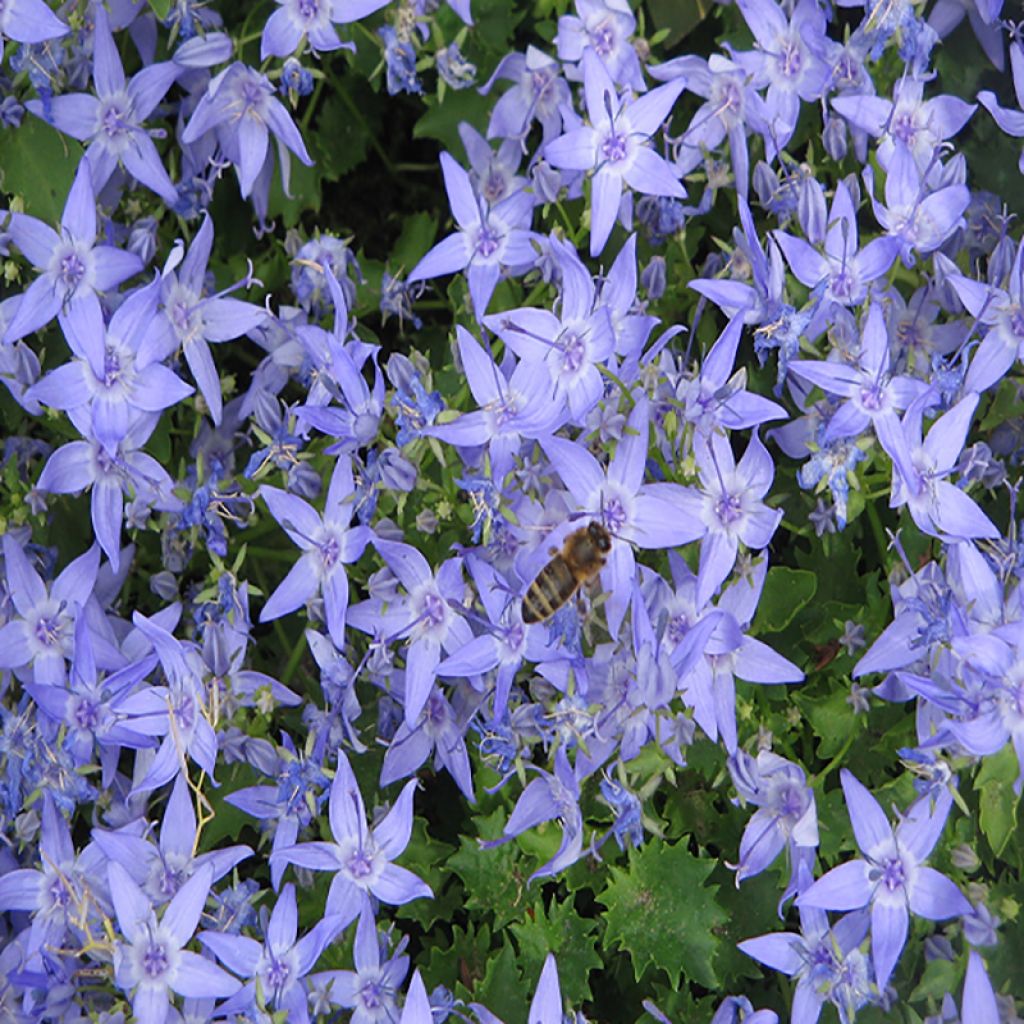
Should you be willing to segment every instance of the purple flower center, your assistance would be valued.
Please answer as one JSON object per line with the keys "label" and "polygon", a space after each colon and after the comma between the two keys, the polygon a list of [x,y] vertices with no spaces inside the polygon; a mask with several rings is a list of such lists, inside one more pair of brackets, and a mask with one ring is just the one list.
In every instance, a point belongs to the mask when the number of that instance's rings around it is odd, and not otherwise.
{"label": "purple flower center", "polygon": [[905,111],[898,114],[893,118],[890,129],[891,134],[911,147],[916,137],[917,129],[911,112]]}
{"label": "purple flower center", "polygon": [[78,728],[84,731],[94,732],[100,720],[99,709],[97,705],[87,698],[81,698],[73,713],[74,720]]}
{"label": "purple flower center", "polygon": [[627,517],[626,511],[620,499],[615,497],[609,499],[603,504],[602,517],[605,527],[613,534],[620,533],[626,525]]}
{"label": "purple flower center", "polygon": [[831,284],[831,290],[833,295],[838,301],[843,302],[849,300],[853,293],[855,283],[853,276],[845,269],[836,273],[832,279]]}
{"label": "purple flower center", "polygon": [[238,93],[242,108],[238,115],[239,117],[249,115],[261,121],[260,113],[265,104],[266,94],[259,79],[248,76],[239,86]]}
{"label": "purple flower center", "polygon": [[298,0],[297,9],[301,18],[306,21],[314,21],[319,15],[319,7],[318,0]]}
{"label": "purple flower center", "polygon": [[742,503],[739,496],[724,494],[718,501],[715,506],[715,513],[721,523],[726,526],[730,525],[742,517]]}
{"label": "purple flower center", "polygon": [[62,878],[58,877],[54,877],[49,887],[49,894],[52,906],[65,908],[72,902],[72,895],[70,889]]}
{"label": "purple flower center", "polygon": [[339,541],[336,536],[331,535],[319,544],[318,548],[322,564],[324,570],[328,572],[333,569],[340,559],[341,550]]}
{"label": "purple flower center", "polygon": [[499,249],[501,242],[501,237],[495,230],[488,225],[481,227],[477,236],[474,248],[476,254],[486,259],[490,259]]}
{"label": "purple flower center", "polygon": [[612,53],[616,47],[616,38],[613,26],[608,22],[604,22],[597,29],[590,33],[591,44],[598,54],[602,57],[606,57]]}
{"label": "purple flower center", "polygon": [[121,99],[117,99],[108,102],[101,114],[100,121],[104,133],[111,139],[124,134],[131,130],[132,125],[128,119],[128,110]]}
{"label": "purple flower center", "polygon": [[575,332],[569,332],[561,342],[561,346],[563,354],[562,361],[563,370],[567,373],[575,373],[580,369],[586,359],[586,347],[584,339]]}
{"label": "purple flower center", "polygon": [[544,100],[547,99],[554,80],[554,76],[551,70],[547,68],[543,68],[532,71],[530,75],[530,85],[535,97],[536,106],[541,106]]}
{"label": "purple flower center", "polygon": [[379,981],[372,981],[365,984],[360,990],[359,997],[364,1007],[369,1010],[379,1009],[384,1001],[385,993]]}
{"label": "purple flower center", "polygon": [[184,696],[175,709],[175,716],[182,729],[190,731],[194,727],[196,719],[196,714],[195,703],[192,697]]}
{"label": "purple flower center", "polygon": [[423,617],[427,624],[431,626],[439,626],[445,621],[447,609],[446,603],[437,593],[429,593],[424,597],[423,608]]}
{"label": "purple flower center", "polygon": [[881,882],[889,892],[894,892],[903,887],[906,881],[906,873],[901,859],[897,856],[893,856],[886,859],[874,873],[876,878],[880,878]]}
{"label": "purple flower center", "polygon": [[181,887],[185,880],[185,872],[168,864],[164,863],[156,878],[156,887],[161,896],[168,899],[174,896]]}
{"label": "purple flower center", "polygon": [[350,856],[347,862],[347,867],[353,879],[365,879],[371,875],[373,871],[373,861],[371,856],[362,848],[358,848]]}
{"label": "purple flower center", "polygon": [[787,785],[781,789],[777,796],[777,807],[780,817],[791,819],[795,822],[803,814],[805,806],[805,794],[803,788],[795,785]]}
{"label": "purple flower center", "polygon": [[275,958],[271,958],[270,962],[267,966],[265,974],[267,987],[273,990],[278,991],[282,990],[288,982],[291,975],[291,969],[288,964]]}
{"label": "purple flower center", "polygon": [[690,628],[688,617],[682,613],[671,618],[668,623],[667,630],[667,637],[670,643],[675,646],[682,642]]}
{"label": "purple flower center", "polygon": [[884,388],[878,383],[874,383],[870,385],[862,388],[860,392],[860,398],[863,408],[868,411],[875,412],[880,411],[885,405],[885,395]]}
{"label": "purple flower center", "polygon": [[601,151],[605,159],[609,163],[614,163],[621,162],[627,156],[627,138],[624,134],[613,131],[604,139],[601,145]]}
{"label": "purple flower center", "polygon": [[36,623],[34,631],[35,637],[42,646],[49,647],[59,646],[63,641],[65,621],[61,613],[63,605],[54,612],[40,616]]}
{"label": "purple flower center", "polygon": [[69,292],[73,292],[78,286],[86,274],[86,266],[76,250],[70,249],[61,259],[59,263],[59,278],[61,282]]}
{"label": "purple flower center", "polygon": [[803,65],[803,54],[798,44],[792,40],[783,45],[779,60],[779,70],[781,75],[790,78],[796,78],[801,74]]}
{"label": "purple flower center", "polygon": [[152,979],[160,978],[169,969],[169,958],[165,946],[157,940],[152,940],[143,953],[141,965],[146,976]]}
{"label": "purple flower center", "polygon": [[1012,308],[1013,310],[1009,320],[1011,329],[1014,335],[1019,338],[1024,338],[1024,310],[1018,305]]}
{"label": "purple flower center", "polygon": [[840,90],[858,85],[861,79],[861,68],[859,63],[851,54],[844,52],[834,67],[833,74],[835,87]]}
{"label": "purple flower center", "polygon": [[106,345],[104,355],[104,368],[103,383],[105,387],[110,388],[114,387],[121,379],[123,370],[119,353],[112,345]]}

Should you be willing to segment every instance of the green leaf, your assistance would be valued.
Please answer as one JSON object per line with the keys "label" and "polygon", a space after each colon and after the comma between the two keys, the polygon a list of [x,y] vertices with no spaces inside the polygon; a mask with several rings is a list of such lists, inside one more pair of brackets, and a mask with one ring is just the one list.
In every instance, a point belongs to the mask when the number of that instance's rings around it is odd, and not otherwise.
{"label": "green leaf", "polygon": [[629,871],[611,867],[612,882],[599,898],[608,908],[606,919],[606,939],[629,953],[637,981],[649,966],[663,968],[675,984],[682,975],[707,988],[718,988],[714,964],[721,941],[716,933],[728,917],[714,899],[719,887],[703,885],[717,862],[695,858],[682,842],[672,845],[651,842],[640,851],[631,853]]}
{"label": "green leaf", "polygon": [[714,5],[712,0],[647,0],[652,21],[657,28],[669,32],[664,41],[665,47],[670,47],[698,27],[707,16]]}
{"label": "green leaf", "polygon": [[[344,97],[339,92],[328,95],[317,115],[316,132],[311,136],[317,155],[317,164],[326,180],[337,181],[360,164],[366,157],[371,130],[364,119],[361,124],[353,114],[350,103],[354,102],[347,92]],[[364,107],[369,103],[376,105],[376,97],[364,86],[360,89],[359,104]]]}
{"label": "green leaf", "polygon": [[420,212],[404,218],[402,232],[391,250],[390,265],[392,273],[396,273],[402,268],[407,274],[429,249],[433,242],[437,232],[437,220],[428,213]]}
{"label": "green leaf", "polygon": [[777,566],[768,571],[752,633],[757,634],[778,632],[784,629],[813,598],[817,589],[817,574],[806,570]]}
{"label": "green leaf", "polygon": [[921,980],[909,997],[909,1001],[914,1002],[925,999],[933,999],[940,1002],[946,993],[955,991],[959,988],[960,976],[960,970],[956,962],[938,958],[927,962]]}
{"label": "green leaf", "polygon": [[148,0],[148,5],[160,21],[164,21],[168,16],[171,4],[171,0]]}
{"label": "green leaf", "polygon": [[472,996],[508,1024],[521,1024],[525,1021],[529,994],[517,968],[517,957],[507,937],[499,953],[488,957],[484,977],[474,988]]}
{"label": "green leaf", "polygon": [[[495,928],[499,929],[509,922],[521,918],[526,910],[526,876],[517,856],[515,846],[509,845],[483,850],[474,836],[460,836],[461,848],[448,859],[448,867],[463,880],[467,893],[466,905],[468,909],[491,910],[495,916]],[[500,835],[505,816],[501,809],[489,816],[473,818],[479,835],[492,840]]]}
{"label": "green leaf", "polygon": [[595,948],[596,920],[578,914],[573,900],[569,898],[560,903],[553,901],[546,911],[542,900],[538,899],[521,922],[513,923],[510,927],[520,948],[520,962],[527,977],[538,977],[547,953],[554,953],[557,958],[561,990],[565,999],[573,1006],[591,998],[591,992],[588,979],[590,970],[601,966],[602,960]]}
{"label": "green leaf", "polygon": [[4,155],[0,170],[0,185],[9,196],[19,196],[24,200],[24,211],[55,226],[59,221],[78,165],[83,153],[81,144],[60,134],[56,129],[35,117],[26,117],[15,138],[14,129],[0,131],[0,150]]}
{"label": "green leaf", "polygon": [[319,212],[322,202],[320,173],[316,167],[308,167],[294,159],[291,164],[289,187],[290,196],[285,194],[279,168],[273,174],[268,204],[268,220],[280,217],[286,227],[295,227],[304,211]]}
{"label": "green leaf", "polygon": [[815,735],[819,738],[818,756],[827,761],[836,755],[850,736],[862,728],[863,719],[857,717],[847,698],[849,691],[845,686],[841,689],[835,689],[823,696],[811,696],[798,692],[792,693],[791,698],[807,718]]}
{"label": "green leaf", "polygon": [[986,758],[976,776],[975,787],[979,795],[980,817],[980,827],[995,854],[1001,855],[1016,828],[1018,799],[1012,787],[1019,771],[1018,763],[1012,744],[1007,744],[998,754]]}
{"label": "green leaf", "polygon": [[461,159],[464,151],[458,131],[459,123],[467,121],[482,131],[486,128],[488,107],[485,98],[479,96],[474,89],[458,91],[447,91],[444,103],[439,103],[434,97],[425,97],[426,112],[416,123],[413,130],[414,137],[436,139],[457,159]]}

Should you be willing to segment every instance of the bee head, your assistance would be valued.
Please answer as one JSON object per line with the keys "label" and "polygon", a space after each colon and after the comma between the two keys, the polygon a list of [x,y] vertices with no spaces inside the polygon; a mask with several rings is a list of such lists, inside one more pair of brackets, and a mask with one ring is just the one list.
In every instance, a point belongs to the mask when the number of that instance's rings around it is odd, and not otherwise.
{"label": "bee head", "polygon": [[611,549],[611,536],[608,530],[598,520],[592,520],[587,529],[590,539],[599,552],[606,553]]}

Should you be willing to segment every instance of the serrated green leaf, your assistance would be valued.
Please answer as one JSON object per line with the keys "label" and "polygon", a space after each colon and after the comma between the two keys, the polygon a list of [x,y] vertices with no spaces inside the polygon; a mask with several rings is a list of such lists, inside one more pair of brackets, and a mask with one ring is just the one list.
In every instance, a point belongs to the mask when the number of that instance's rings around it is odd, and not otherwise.
{"label": "serrated green leaf", "polygon": [[662,968],[676,984],[681,975],[710,989],[719,986],[713,965],[721,941],[714,931],[726,921],[726,914],[714,899],[718,887],[704,884],[718,862],[698,859],[681,842],[674,845],[651,843],[638,852],[631,853],[629,871],[612,867],[612,882],[599,898],[609,909],[605,917],[607,941],[626,950],[631,957],[635,977],[639,980],[648,967]]}
{"label": "serrated green leaf", "polygon": [[863,720],[857,717],[847,699],[848,691],[845,687],[820,697],[814,697],[800,693],[793,693],[792,699],[810,723],[814,734],[819,738],[818,755],[824,760],[829,760],[840,750],[849,737],[863,727]]}
{"label": "serrated green leaf", "polygon": [[0,186],[9,196],[19,196],[23,199],[25,212],[56,226],[59,222],[78,165],[83,153],[81,145],[76,141],[64,136],[51,126],[34,117],[26,117],[20,128],[0,131],[0,151],[4,154],[0,168]]}
{"label": "serrated green leaf", "polygon": [[[465,906],[470,909],[488,910],[494,913],[496,930],[522,916],[526,909],[526,874],[512,845],[486,849],[481,848],[477,839],[471,835],[461,837],[461,847],[448,860],[448,867],[463,880],[467,894]],[[496,838],[500,833],[506,815],[499,809],[492,815],[473,819],[479,834],[485,838]]]}
{"label": "serrated green leaf", "polygon": [[539,976],[547,953],[554,953],[557,958],[561,990],[564,998],[572,1005],[577,1005],[592,996],[588,980],[590,970],[601,966],[602,961],[595,948],[596,920],[579,915],[571,898],[560,903],[553,901],[546,910],[543,901],[538,899],[521,922],[513,923],[510,928],[517,941],[520,951],[520,962],[527,977]]}
{"label": "serrated green leaf", "polygon": [[517,970],[517,958],[507,938],[497,955],[488,956],[484,977],[473,989],[474,1000],[480,1002],[507,1024],[522,1024],[526,1020],[529,997],[529,990]]}
{"label": "serrated green leaf", "polygon": [[779,632],[789,625],[800,610],[812,600],[817,589],[817,575],[811,571],[780,566],[775,566],[768,571],[752,634]]}

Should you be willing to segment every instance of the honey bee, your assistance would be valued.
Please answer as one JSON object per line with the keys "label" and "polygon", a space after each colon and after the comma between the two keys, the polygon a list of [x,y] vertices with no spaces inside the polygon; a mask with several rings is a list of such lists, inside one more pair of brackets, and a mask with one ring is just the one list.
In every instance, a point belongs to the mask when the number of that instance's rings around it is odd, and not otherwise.
{"label": "honey bee", "polygon": [[595,520],[569,534],[560,550],[552,549],[554,555],[529,586],[522,602],[522,617],[525,624],[532,624],[546,620],[566,604],[581,586],[595,578],[605,565],[611,546],[611,534],[599,521]]}

